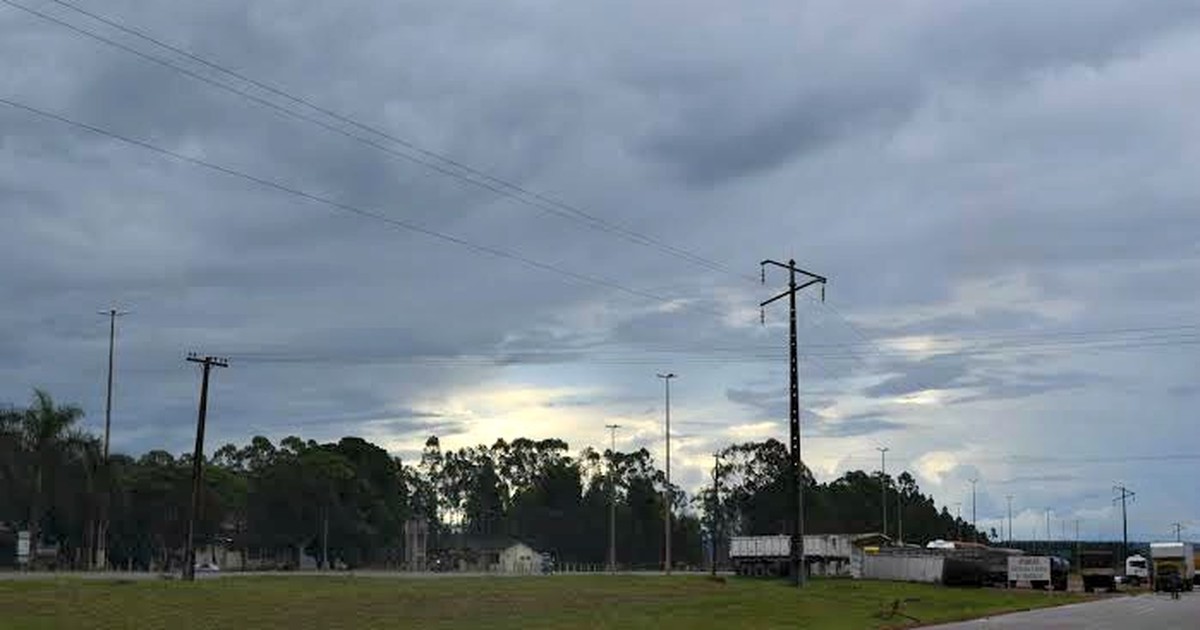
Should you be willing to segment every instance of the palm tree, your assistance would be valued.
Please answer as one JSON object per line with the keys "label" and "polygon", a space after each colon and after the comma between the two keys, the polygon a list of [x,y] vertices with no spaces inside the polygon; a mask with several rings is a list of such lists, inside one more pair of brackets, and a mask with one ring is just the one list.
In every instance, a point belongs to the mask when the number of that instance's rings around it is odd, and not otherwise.
{"label": "palm tree", "polygon": [[83,416],[82,409],[74,405],[57,406],[47,392],[41,389],[35,389],[32,404],[22,415],[20,432],[24,450],[31,456],[34,483],[30,503],[29,525],[31,546],[31,555],[35,559],[40,533],[40,524],[43,516],[44,482],[45,476],[60,458],[63,450],[81,442],[85,438],[73,427]]}

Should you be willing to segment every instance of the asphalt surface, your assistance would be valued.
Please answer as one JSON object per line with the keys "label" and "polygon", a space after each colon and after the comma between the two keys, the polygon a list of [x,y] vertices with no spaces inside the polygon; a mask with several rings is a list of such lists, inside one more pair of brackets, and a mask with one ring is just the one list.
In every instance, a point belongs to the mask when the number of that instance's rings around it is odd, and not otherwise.
{"label": "asphalt surface", "polygon": [[1200,628],[1200,592],[1182,593],[1179,600],[1172,600],[1169,595],[1157,594],[1110,598],[1099,601],[1042,610],[1017,613],[952,624],[930,627],[942,630],[1018,629],[1036,630],[1041,629],[1066,630],[1080,629],[1099,630],[1156,630],[1193,629]]}

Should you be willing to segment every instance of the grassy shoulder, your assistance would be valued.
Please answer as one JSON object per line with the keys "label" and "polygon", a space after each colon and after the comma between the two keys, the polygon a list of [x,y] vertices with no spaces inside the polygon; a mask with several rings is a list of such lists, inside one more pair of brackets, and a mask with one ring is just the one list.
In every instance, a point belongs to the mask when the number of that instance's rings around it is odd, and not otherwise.
{"label": "grassy shoulder", "polygon": [[[81,580],[0,582],[0,628],[167,628],[174,630],[221,628],[274,628],[292,630],[315,628],[725,628],[827,628],[838,630],[897,628],[1084,601],[1085,596],[1013,590],[957,589],[906,583],[817,579],[801,592],[779,581],[731,579],[722,584],[703,577],[549,576],[524,578],[468,578],[406,579],[334,577],[224,578],[190,584],[172,581],[120,582]],[[901,616],[888,615],[897,600],[902,601]]]}

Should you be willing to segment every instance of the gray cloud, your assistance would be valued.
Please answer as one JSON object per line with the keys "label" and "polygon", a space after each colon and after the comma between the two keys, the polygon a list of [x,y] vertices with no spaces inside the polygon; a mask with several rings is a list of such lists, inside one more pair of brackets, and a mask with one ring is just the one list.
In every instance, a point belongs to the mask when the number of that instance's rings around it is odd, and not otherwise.
{"label": "gray cloud", "polygon": [[[213,383],[213,440],[298,432],[320,440],[369,431],[402,442],[425,433],[467,430],[459,417],[422,417],[466,392],[508,387],[569,387],[594,392],[556,400],[574,413],[657,415],[660,392],[654,369],[679,371],[679,418],[787,417],[784,310],[770,310],[765,328],[753,323],[755,304],[783,287],[777,274],[764,287],[747,281],[761,258],[793,256],[830,278],[828,307],[801,300],[799,323],[805,424],[834,437],[859,438],[886,431],[896,452],[1039,452],[1068,437],[1096,451],[1167,452],[1189,413],[1192,344],[1178,331],[1120,349],[972,342],[973,352],[922,360],[895,351],[884,341],[900,335],[1066,334],[1071,331],[1196,323],[1200,252],[1193,102],[1200,98],[1200,7],[1191,1],[939,2],[855,12],[836,1],[742,5],[622,2],[552,8],[493,4],[450,11],[437,2],[298,5],[282,20],[276,10],[223,1],[163,9],[117,0],[97,10],[390,132],[724,265],[723,272],[530,208],[219,91],[8,9],[0,23],[1,95],[475,242],[684,302],[670,307],[393,228],[0,107],[0,269],[0,390],[0,401],[24,402],[35,384],[85,406],[92,429],[101,417],[107,331],[96,311],[114,304],[135,311],[119,323],[114,439],[121,450],[187,449],[195,419],[196,373],[181,357],[189,350],[231,354],[235,363]],[[900,406],[887,401],[928,388],[951,389],[950,405]],[[1085,493],[1066,482],[1037,499],[1081,502]],[[1184,518],[1167,498],[1146,496],[1146,508]],[[1129,482],[1158,487],[1152,471],[1129,468]],[[1129,436],[1128,417],[1153,418]],[[957,472],[937,492],[959,493]],[[575,446],[603,437],[565,434]],[[981,465],[975,474],[1013,475]]]}
{"label": "gray cloud", "polygon": [[809,427],[815,427],[816,434],[825,437],[836,437],[840,438],[855,437],[862,437],[884,432],[901,430],[907,427],[907,423],[885,418],[877,414],[853,414],[836,420],[830,419],[822,419]]}
{"label": "gray cloud", "polygon": [[863,393],[871,398],[897,397],[929,389],[945,389],[959,387],[969,368],[965,362],[953,359],[933,358],[915,362],[904,369],[905,373],[889,377],[874,385],[864,388]]}

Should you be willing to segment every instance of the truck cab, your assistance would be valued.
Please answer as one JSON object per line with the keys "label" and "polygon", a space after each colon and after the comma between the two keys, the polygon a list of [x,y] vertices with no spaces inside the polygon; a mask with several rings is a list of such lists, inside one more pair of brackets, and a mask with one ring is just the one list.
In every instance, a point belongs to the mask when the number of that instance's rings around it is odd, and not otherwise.
{"label": "truck cab", "polygon": [[1149,568],[1149,563],[1146,557],[1136,554],[1126,558],[1124,579],[1126,584],[1136,587],[1148,582],[1150,573]]}

